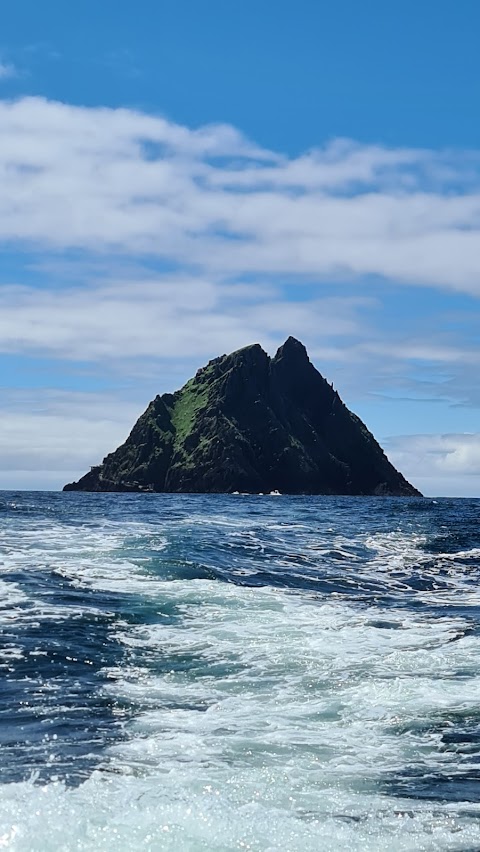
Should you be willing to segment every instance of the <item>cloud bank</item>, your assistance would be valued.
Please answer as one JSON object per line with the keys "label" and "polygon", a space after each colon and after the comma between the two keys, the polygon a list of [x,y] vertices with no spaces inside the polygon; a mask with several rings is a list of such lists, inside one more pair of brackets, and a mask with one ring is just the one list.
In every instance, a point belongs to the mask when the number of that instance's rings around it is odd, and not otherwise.
{"label": "cloud bank", "polygon": [[146,254],[210,274],[233,276],[262,274],[348,278],[370,275],[479,294],[480,288],[480,210],[479,157],[476,153],[394,149],[339,140],[294,158],[258,148],[234,128],[223,124],[190,129],[161,118],[132,110],[77,107],[32,97],[0,104],[0,173],[2,181],[0,204],[0,240],[9,244],[40,246],[47,249]]}

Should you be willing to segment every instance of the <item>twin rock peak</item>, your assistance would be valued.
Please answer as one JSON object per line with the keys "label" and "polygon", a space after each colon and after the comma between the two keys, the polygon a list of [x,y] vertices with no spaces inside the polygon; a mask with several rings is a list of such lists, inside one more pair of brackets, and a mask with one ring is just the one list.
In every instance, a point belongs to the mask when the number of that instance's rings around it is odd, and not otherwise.
{"label": "twin rock peak", "polygon": [[311,363],[304,345],[290,336],[271,359],[258,343],[212,360],[177,392],[156,397],[137,421],[126,441],[78,481],[65,486],[64,490],[123,492],[176,492],[221,493],[236,492],[263,493],[415,496],[420,494],[393,466],[363,422],[344,405],[337,393]]}

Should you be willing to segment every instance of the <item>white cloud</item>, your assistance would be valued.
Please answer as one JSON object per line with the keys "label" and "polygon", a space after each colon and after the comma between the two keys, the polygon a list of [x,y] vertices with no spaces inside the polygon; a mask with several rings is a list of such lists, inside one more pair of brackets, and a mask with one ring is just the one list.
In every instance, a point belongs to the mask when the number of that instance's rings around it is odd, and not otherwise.
{"label": "white cloud", "polygon": [[427,434],[400,436],[388,439],[387,446],[389,458],[404,474],[407,478],[411,478],[425,493],[432,495],[450,494],[459,496],[480,495],[480,433],[460,433],[458,434]]}
{"label": "white cloud", "polygon": [[404,454],[422,475],[428,475],[428,471],[446,474],[451,472],[475,476],[480,476],[480,433],[418,435],[400,436],[390,439],[389,446],[397,459]]}
{"label": "white cloud", "polygon": [[342,139],[293,159],[258,148],[230,126],[218,125],[189,129],[160,117],[130,110],[76,107],[32,97],[13,102],[0,102],[0,173],[3,185],[0,200],[0,239],[52,250],[75,248],[96,252],[113,251],[131,256],[146,253],[213,275],[256,273],[322,277],[375,275],[480,294],[480,159],[476,153],[438,154],[430,151],[363,146]]}

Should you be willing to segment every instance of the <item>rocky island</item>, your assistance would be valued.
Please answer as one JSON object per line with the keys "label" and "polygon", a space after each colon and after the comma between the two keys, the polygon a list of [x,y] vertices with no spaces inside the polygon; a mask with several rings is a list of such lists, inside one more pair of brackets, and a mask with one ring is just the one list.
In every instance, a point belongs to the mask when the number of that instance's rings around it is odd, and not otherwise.
{"label": "rocky island", "polygon": [[360,419],[347,408],[333,388],[313,366],[302,343],[290,336],[271,359],[258,343],[212,360],[178,391],[157,396],[137,421],[126,441],[78,481],[65,486],[64,491],[119,492],[243,492],[262,493],[416,496],[420,494],[392,465],[375,439]]}

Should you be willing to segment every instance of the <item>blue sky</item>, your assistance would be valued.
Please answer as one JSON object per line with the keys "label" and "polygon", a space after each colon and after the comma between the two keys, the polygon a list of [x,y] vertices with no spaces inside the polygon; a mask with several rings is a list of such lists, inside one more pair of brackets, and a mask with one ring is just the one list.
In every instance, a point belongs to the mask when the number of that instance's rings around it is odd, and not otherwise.
{"label": "blue sky", "polygon": [[472,0],[403,3],[301,0],[295,2],[195,0],[80,3],[18,1],[3,10],[0,43],[0,165],[4,185],[0,202],[0,364],[0,487],[58,488],[118,445],[153,394],[174,389],[209,358],[257,340],[271,352],[291,333],[305,341],[314,362],[380,440],[392,460],[427,494],[477,495],[480,472],[478,349],[480,277],[480,125],[478,118],[480,59],[477,44],[480,9]]}

